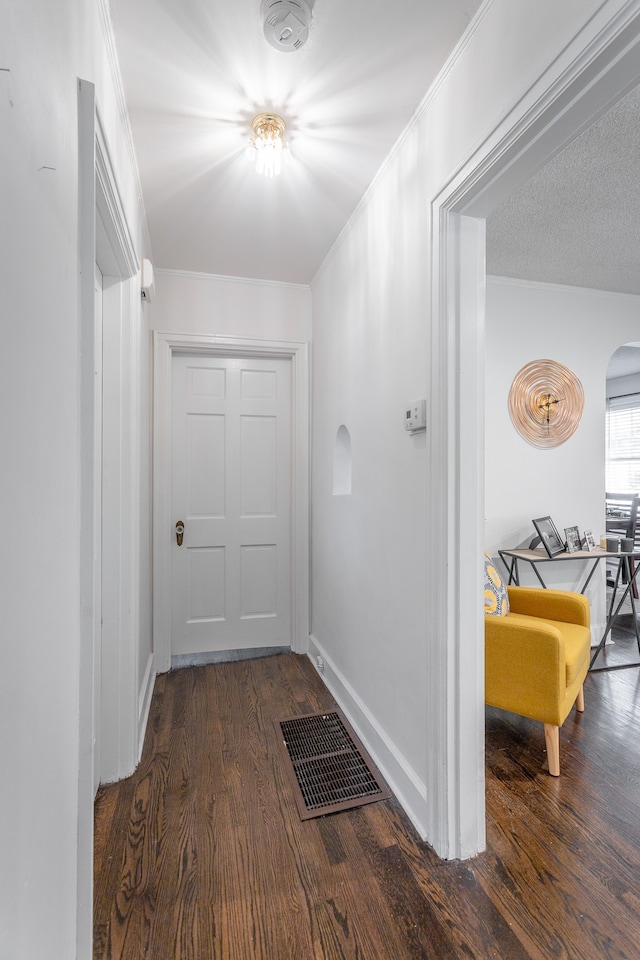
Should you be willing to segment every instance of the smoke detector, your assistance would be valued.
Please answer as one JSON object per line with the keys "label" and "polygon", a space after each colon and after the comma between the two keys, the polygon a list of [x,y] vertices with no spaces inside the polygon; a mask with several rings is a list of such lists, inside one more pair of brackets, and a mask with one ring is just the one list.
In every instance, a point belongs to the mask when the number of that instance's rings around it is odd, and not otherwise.
{"label": "smoke detector", "polygon": [[289,52],[300,49],[308,39],[312,13],[313,0],[262,0],[261,9],[265,37],[271,46],[282,52]]}

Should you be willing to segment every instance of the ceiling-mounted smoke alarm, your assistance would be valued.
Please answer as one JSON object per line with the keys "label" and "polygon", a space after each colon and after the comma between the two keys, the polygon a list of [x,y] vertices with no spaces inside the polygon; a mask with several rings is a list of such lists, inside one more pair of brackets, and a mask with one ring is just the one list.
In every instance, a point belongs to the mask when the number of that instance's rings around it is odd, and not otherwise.
{"label": "ceiling-mounted smoke alarm", "polygon": [[290,52],[301,48],[308,38],[312,14],[313,0],[261,0],[261,11],[263,18],[265,36],[270,45],[282,52]]}

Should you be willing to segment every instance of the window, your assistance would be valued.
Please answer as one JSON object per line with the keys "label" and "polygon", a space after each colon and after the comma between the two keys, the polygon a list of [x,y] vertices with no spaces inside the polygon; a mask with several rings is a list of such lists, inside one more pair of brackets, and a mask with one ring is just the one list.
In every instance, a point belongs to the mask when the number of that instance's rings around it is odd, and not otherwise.
{"label": "window", "polygon": [[640,493],[640,394],[631,394],[624,396],[611,398],[607,401],[606,424],[606,491],[620,493]]}

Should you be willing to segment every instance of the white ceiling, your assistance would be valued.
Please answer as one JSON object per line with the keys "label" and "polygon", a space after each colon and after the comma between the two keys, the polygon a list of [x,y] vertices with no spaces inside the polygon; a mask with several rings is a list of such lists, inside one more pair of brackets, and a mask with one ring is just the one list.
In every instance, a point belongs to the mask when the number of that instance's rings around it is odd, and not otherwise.
{"label": "white ceiling", "polygon": [[640,347],[636,345],[628,344],[617,349],[610,359],[607,370],[607,379],[609,380],[631,375],[636,374],[640,371]]}
{"label": "white ceiling", "polygon": [[[480,0],[316,0],[309,41],[297,52],[283,53],[270,47],[263,35],[260,0],[109,0],[152,242],[154,266],[225,275],[309,283],[375,174],[480,5]],[[292,161],[275,180],[258,176],[244,156],[254,114],[269,110],[281,114],[287,123]]]}
{"label": "white ceiling", "polygon": [[[487,272],[492,275],[554,283],[632,294],[640,294],[640,88],[635,88],[538,172],[487,219]],[[620,348],[610,359],[607,375],[609,379],[640,372],[640,348],[629,345]]]}
{"label": "white ceiling", "polygon": [[[288,54],[274,50],[263,37],[260,0],[109,0],[152,242],[154,266],[232,276],[309,283],[382,163],[480,5],[480,0],[358,0],[316,0],[310,38],[301,50]],[[487,272],[496,275],[640,294],[640,91],[632,91],[502,204],[487,220]],[[254,114],[267,110],[279,112],[287,122],[292,161],[277,180],[258,176],[244,156]],[[636,362],[639,350],[630,348],[615,360],[609,375],[624,375]]]}
{"label": "white ceiling", "polygon": [[626,96],[538,172],[487,219],[487,272],[493,275],[571,285],[640,295],[640,87]]}

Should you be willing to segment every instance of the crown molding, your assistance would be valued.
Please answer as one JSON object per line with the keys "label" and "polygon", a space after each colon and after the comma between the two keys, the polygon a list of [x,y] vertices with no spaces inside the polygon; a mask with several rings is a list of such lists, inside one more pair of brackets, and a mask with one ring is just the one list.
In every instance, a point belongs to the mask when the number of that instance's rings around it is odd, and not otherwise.
{"label": "crown molding", "polygon": [[293,282],[271,280],[224,275],[210,274],[210,273],[169,268],[154,268],[156,274],[171,275],[187,278],[207,280],[219,282],[240,283],[250,285],[264,286],[298,290],[311,292],[310,284],[293,283]]}
{"label": "crown molding", "polygon": [[545,290],[556,293],[586,295],[620,299],[628,301],[640,301],[640,295],[567,284],[562,284],[550,282],[507,277],[487,274],[486,278],[487,284],[533,290]]}

